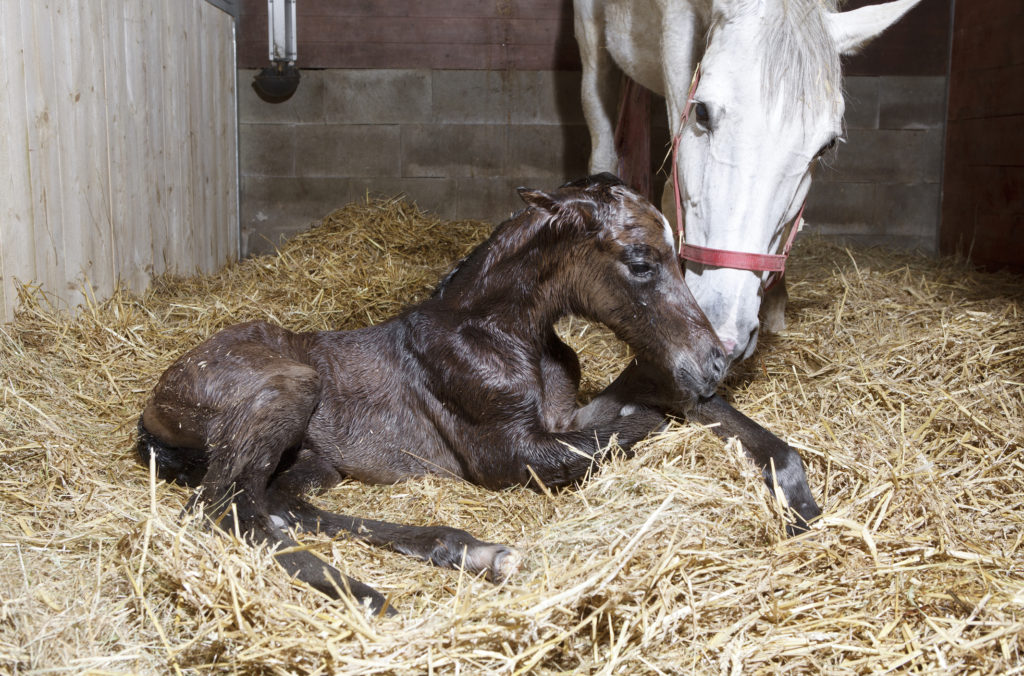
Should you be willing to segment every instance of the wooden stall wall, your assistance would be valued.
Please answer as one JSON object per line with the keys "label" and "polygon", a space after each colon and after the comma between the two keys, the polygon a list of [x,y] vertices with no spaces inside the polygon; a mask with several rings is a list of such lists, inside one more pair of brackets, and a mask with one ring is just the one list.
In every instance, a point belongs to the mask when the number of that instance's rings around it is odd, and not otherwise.
{"label": "wooden stall wall", "polygon": [[204,0],[106,0],[102,2],[3,0],[0,5],[0,211],[0,322],[12,319],[17,300],[16,284],[30,283],[72,308],[83,300],[83,286],[90,285],[101,298],[120,284],[141,292],[154,274],[211,271],[238,255],[238,224],[234,17]]}
{"label": "wooden stall wall", "polygon": [[[580,60],[573,32],[571,0],[302,0],[297,4],[299,57],[301,68],[405,69],[412,68],[460,70],[579,70]],[[242,0],[239,58],[240,68],[256,68],[267,64],[267,2]]]}
{"label": "wooden stall wall", "polygon": [[1024,272],[1024,38],[1024,4],[1019,0],[972,0],[956,2],[950,85],[940,248],[943,253],[962,253],[978,264],[990,267],[1007,267]]}

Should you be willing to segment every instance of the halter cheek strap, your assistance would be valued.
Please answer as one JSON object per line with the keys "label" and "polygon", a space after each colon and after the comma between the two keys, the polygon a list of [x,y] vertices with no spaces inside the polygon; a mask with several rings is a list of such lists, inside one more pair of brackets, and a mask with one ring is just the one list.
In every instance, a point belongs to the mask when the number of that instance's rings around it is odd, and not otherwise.
{"label": "halter cheek strap", "polygon": [[683,260],[705,265],[745,270],[757,272],[773,272],[766,286],[766,290],[774,286],[782,277],[785,271],[786,262],[797,233],[803,226],[802,217],[806,205],[805,201],[791,225],[783,250],[781,254],[762,254],[718,249],[693,245],[685,243],[685,226],[683,217],[677,160],[680,140],[694,103],[694,95],[700,79],[701,68],[699,63],[693,77],[689,91],[687,101],[681,114],[679,132],[673,136],[672,149],[672,178],[675,200],[677,229],[680,237],[680,247],[679,256]]}

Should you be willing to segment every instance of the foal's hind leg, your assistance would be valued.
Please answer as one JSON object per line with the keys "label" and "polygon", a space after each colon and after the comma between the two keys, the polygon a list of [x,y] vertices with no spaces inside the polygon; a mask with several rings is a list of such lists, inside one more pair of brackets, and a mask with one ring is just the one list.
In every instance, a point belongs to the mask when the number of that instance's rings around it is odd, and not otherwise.
{"label": "foal's hind leg", "polygon": [[492,582],[499,583],[508,579],[519,567],[521,557],[514,549],[502,545],[482,542],[463,530],[444,526],[415,526],[351,517],[318,509],[290,491],[272,494],[272,517],[280,523],[333,537],[344,534],[356,537],[376,546],[388,547],[396,551],[431,563],[440,567],[456,569],[463,568],[471,574],[483,573]]}
{"label": "foal's hind leg", "polygon": [[[274,558],[289,573],[334,599],[346,588],[359,599],[369,599],[372,608],[379,610],[385,606],[385,598],[369,587],[342,574],[307,551],[295,551],[296,543],[271,520],[266,490],[285,453],[300,446],[310,417],[320,397],[320,381],[315,369],[285,357],[272,345],[250,341],[233,343],[222,349],[216,345],[205,351],[203,346],[167,371],[150,407],[150,417],[164,428],[176,428],[178,420],[199,421],[208,453],[208,468],[190,505],[202,503],[208,515],[227,531],[237,526],[239,533],[252,543],[267,542],[280,548]],[[191,364],[202,364],[198,377]]]}

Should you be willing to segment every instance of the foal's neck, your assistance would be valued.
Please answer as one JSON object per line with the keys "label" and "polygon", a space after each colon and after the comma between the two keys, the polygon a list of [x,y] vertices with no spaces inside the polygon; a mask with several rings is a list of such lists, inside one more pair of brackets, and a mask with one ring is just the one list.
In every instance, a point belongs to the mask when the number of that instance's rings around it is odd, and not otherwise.
{"label": "foal's neck", "polygon": [[562,317],[577,311],[576,291],[572,286],[573,275],[570,270],[578,263],[577,242],[570,236],[558,236],[536,228],[524,239],[522,229],[531,227],[516,224],[516,230],[503,229],[473,251],[444,282],[435,297],[445,311],[486,317],[489,323],[525,340],[540,339]]}

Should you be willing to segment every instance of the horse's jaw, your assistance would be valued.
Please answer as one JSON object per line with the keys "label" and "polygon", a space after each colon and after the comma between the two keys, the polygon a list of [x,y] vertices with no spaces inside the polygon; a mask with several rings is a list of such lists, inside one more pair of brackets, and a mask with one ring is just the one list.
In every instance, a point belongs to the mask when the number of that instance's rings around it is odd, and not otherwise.
{"label": "horse's jaw", "polygon": [[761,275],[748,271],[725,268],[703,268],[699,266],[687,266],[686,282],[714,329],[731,364],[750,357],[756,346],[759,328],[758,312],[761,300]]}

